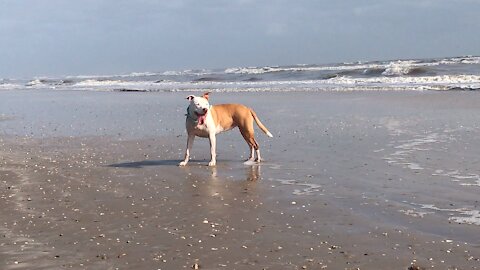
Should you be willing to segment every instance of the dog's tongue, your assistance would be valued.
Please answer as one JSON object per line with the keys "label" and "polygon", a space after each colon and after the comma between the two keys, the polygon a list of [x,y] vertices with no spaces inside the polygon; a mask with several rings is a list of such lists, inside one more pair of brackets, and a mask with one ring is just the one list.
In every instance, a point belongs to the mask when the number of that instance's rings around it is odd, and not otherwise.
{"label": "dog's tongue", "polygon": [[198,125],[203,125],[205,121],[206,117],[206,115],[198,115]]}

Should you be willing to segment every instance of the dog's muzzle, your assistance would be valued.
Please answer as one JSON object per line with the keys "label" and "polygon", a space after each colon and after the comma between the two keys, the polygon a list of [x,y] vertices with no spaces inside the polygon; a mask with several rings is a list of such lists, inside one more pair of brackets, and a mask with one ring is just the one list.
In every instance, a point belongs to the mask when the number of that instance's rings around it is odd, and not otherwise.
{"label": "dog's muzzle", "polygon": [[203,114],[201,114],[197,112],[194,113],[196,114],[198,121],[198,125],[202,125],[205,123],[206,115],[207,111],[208,113],[208,109],[204,108],[203,110]]}

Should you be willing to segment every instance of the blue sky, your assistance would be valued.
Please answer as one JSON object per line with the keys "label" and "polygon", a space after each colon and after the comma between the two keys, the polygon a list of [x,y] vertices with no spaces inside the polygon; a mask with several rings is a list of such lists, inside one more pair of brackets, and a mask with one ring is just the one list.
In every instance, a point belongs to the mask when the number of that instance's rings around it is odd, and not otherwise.
{"label": "blue sky", "polygon": [[62,0],[0,0],[0,78],[28,78],[34,76],[45,76],[119,74],[134,72],[176,70],[200,68],[223,68],[227,67],[325,63],[406,58],[423,58],[480,54],[480,19],[480,0],[344,0],[334,1],[312,0],[280,1],[256,0],[155,0],[84,0],[80,1]]}

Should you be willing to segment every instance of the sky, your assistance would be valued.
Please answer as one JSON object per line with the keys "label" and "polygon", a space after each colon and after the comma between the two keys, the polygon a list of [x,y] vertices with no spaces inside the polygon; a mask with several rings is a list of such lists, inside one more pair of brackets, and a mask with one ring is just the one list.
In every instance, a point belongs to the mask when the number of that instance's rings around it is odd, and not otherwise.
{"label": "sky", "polygon": [[127,74],[133,72],[158,72],[170,70],[301,64],[321,64],[357,61],[425,58],[470,55],[480,55],[480,0],[275,0],[84,0],[80,1],[62,0],[0,0],[0,78],[29,78],[37,76],[94,75]]}

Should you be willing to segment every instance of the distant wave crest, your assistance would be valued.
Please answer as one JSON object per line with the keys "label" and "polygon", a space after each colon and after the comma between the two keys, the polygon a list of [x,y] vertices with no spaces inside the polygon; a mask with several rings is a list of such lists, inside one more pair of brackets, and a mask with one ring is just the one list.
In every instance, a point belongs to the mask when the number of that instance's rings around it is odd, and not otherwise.
{"label": "distant wave crest", "polygon": [[427,67],[422,67],[422,64],[419,64],[414,61],[394,61],[389,64],[382,73],[382,75],[389,76],[394,76],[413,75],[420,74],[427,71]]}
{"label": "distant wave crest", "polygon": [[250,91],[322,91],[387,90],[476,90],[480,89],[480,56],[464,56],[437,59],[355,62],[324,65],[305,65],[250,67],[235,67],[215,70],[203,69],[189,69],[181,71],[149,72],[137,72],[120,75],[90,75],[68,76],[60,78],[47,78],[43,77],[26,80],[18,80],[4,79],[0,80],[0,90],[33,89],[77,90],[86,91],[139,91],[143,92],[154,91]]}

